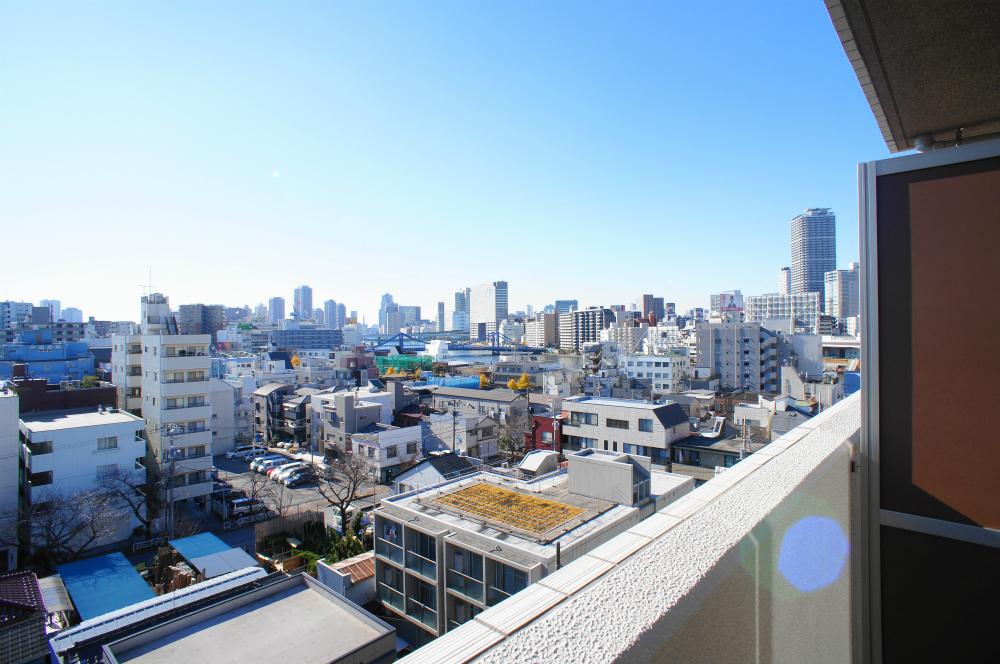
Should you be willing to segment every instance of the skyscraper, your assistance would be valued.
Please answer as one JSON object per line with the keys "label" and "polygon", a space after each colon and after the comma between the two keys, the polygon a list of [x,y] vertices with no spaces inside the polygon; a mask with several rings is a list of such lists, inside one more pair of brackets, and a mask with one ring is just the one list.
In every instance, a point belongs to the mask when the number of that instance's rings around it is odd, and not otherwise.
{"label": "skyscraper", "polygon": [[835,217],[830,208],[809,208],[791,220],[791,294],[814,292],[824,293],[824,277],[826,273],[836,269],[836,240]]}
{"label": "skyscraper", "polygon": [[469,305],[471,294],[471,290],[467,288],[455,292],[454,299],[455,304],[452,314],[452,330],[469,330]]}
{"label": "skyscraper", "polygon": [[498,281],[478,285],[470,289],[469,317],[470,325],[470,338],[474,340],[486,338],[487,336],[496,332],[500,321],[506,319],[508,315],[508,285],[506,281]]}
{"label": "skyscraper", "polygon": [[379,320],[378,324],[380,332],[385,332],[387,327],[387,314],[391,311],[396,311],[394,300],[392,295],[388,293],[384,293],[381,298],[379,313]]}
{"label": "skyscraper", "polygon": [[437,303],[437,331],[444,332],[446,328],[445,321],[445,304],[442,300]]}
{"label": "skyscraper", "polygon": [[779,269],[778,280],[778,294],[783,295],[791,294],[791,267],[783,267]]}
{"label": "skyscraper", "polygon": [[342,328],[343,323],[340,321],[338,313],[338,303],[334,300],[330,299],[324,302],[324,310],[325,326],[334,329],[338,329]]}
{"label": "skyscraper", "polygon": [[[341,330],[347,323],[347,312],[346,305],[342,303],[337,305],[337,318],[338,326]],[[351,314],[351,318],[356,318],[356,312],[352,311]]]}
{"label": "skyscraper", "polygon": [[664,303],[664,297],[656,297],[651,294],[644,294],[642,297],[642,314],[643,318],[648,320],[651,313],[657,321],[661,321],[665,318]]}
{"label": "skyscraper", "polygon": [[294,290],[294,295],[293,312],[298,320],[307,320],[311,318],[313,313],[312,298],[312,289],[306,285],[302,285]]}
{"label": "skyscraper", "polygon": [[39,306],[49,308],[50,312],[50,321],[55,322],[61,320],[62,317],[61,312],[61,302],[58,300],[53,300],[45,299],[40,301]]}
{"label": "skyscraper", "polygon": [[268,320],[272,323],[277,323],[285,318],[285,302],[283,297],[273,297],[269,299],[268,312]]}
{"label": "skyscraper", "polygon": [[554,307],[555,313],[559,314],[570,313],[568,312],[580,310],[578,300],[555,300]]}

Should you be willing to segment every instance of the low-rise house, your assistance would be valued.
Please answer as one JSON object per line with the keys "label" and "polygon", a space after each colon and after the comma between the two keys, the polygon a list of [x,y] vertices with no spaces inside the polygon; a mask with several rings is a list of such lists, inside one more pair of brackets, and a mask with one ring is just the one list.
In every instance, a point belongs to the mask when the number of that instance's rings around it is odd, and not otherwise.
{"label": "low-rise house", "polygon": [[46,635],[46,608],[37,578],[32,571],[21,571],[0,575],[0,662],[12,664],[40,664],[47,661],[49,651]]}
{"label": "low-rise house", "polygon": [[493,417],[481,415],[460,415],[457,410],[450,413],[432,413],[424,417],[422,423],[424,430],[424,447],[426,451],[443,450],[450,450],[459,454],[480,459],[489,459],[499,455],[498,441],[499,437],[499,424]]}
{"label": "low-rise house", "polygon": [[454,411],[464,415],[488,415],[499,420],[509,414],[517,415],[527,412],[529,407],[527,394],[506,389],[495,389],[483,390],[434,386],[427,388],[430,394],[430,405],[433,409],[450,412]]}
{"label": "low-rise house", "polygon": [[351,434],[351,454],[367,459],[374,477],[380,483],[389,482],[398,474],[412,465],[423,455],[422,440],[422,427],[418,426],[400,428],[387,425],[377,425],[369,430]]}
{"label": "low-rise house", "polygon": [[376,599],[374,551],[370,551],[333,563],[329,563],[323,560],[317,562],[317,580],[329,589],[359,606],[363,606]]}
{"label": "low-rise house", "polygon": [[293,384],[287,383],[269,383],[254,391],[252,396],[253,418],[253,426],[255,438],[261,441],[270,441],[279,435],[279,431],[283,425],[284,417],[282,405],[285,397],[294,393],[295,388]]}
{"label": "low-rise house", "polygon": [[690,433],[688,417],[677,403],[669,401],[660,403],[644,401],[607,398],[573,397],[563,401],[563,409],[568,417],[562,424],[562,446],[564,450],[596,449],[648,456],[655,464],[670,465],[670,446],[676,441],[687,437]]}
{"label": "low-rise house", "polygon": [[414,466],[396,476],[394,483],[394,493],[401,493],[414,490],[421,487],[431,486],[475,471],[481,467],[481,462],[476,458],[463,455],[450,451],[433,453],[422,459]]}

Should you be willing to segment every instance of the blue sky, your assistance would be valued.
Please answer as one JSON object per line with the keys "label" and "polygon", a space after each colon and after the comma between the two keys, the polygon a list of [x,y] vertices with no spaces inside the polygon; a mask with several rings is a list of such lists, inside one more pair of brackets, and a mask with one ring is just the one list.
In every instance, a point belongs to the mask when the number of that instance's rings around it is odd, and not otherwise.
{"label": "blue sky", "polygon": [[256,304],[307,282],[317,304],[330,297],[373,319],[382,291],[429,309],[462,286],[505,278],[514,308],[570,297],[587,304],[628,303],[651,291],[685,308],[707,304],[709,292],[737,288],[751,294],[774,291],[778,267],[789,263],[788,221],[804,207],[833,207],[838,215],[838,264],[857,259],[856,163],[888,154],[821,0],[762,3],[427,2],[423,3],[0,3],[0,239],[8,261],[27,260],[24,270],[8,269],[0,299],[57,298],[100,318],[137,318],[140,287],[152,268],[154,286],[178,303]]}

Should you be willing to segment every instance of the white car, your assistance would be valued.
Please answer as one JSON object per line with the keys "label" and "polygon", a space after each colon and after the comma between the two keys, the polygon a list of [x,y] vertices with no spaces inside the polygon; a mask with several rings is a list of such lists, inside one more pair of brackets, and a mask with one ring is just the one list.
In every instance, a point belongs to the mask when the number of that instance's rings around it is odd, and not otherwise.
{"label": "white car", "polygon": [[286,458],[278,454],[269,454],[264,456],[260,456],[253,459],[250,464],[250,469],[254,471],[260,472],[264,463],[268,461],[277,460],[283,460]]}
{"label": "white car", "polygon": [[256,464],[252,469],[260,473],[266,473],[273,468],[289,463],[289,461],[286,457],[280,456],[276,456],[272,457],[259,459]]}
{"label": "white car", "polygon": [[307,467],[308,464],[301,462],[294,462],[282,466],[270,474],[271,479],[279,482],[290,475],[295,471]]}
{"label": "white car", "polygon": [[255,449],[245,452],[241,456],[237,457],[247,462],[251,462],[256,459],[262,457],[267,456],[271,453],[265,448],[255,448]]}
{"label": "white car", "polygon": [[227,459],[235,459],[239,457],[239,456],[256,448],[253,446],[240,446],[228,451],[225,455]]}

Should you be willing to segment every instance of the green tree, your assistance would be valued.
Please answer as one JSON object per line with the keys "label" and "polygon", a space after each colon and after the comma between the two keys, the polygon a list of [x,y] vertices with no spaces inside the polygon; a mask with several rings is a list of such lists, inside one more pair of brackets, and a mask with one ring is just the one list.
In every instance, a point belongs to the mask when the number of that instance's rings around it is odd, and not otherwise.
{"label": "green tree", "polygon": [[92,388],[99,387],[101,382],[96,376],[88,375],[83,377],[81,384],[82,388]]}

